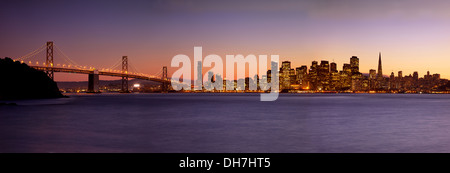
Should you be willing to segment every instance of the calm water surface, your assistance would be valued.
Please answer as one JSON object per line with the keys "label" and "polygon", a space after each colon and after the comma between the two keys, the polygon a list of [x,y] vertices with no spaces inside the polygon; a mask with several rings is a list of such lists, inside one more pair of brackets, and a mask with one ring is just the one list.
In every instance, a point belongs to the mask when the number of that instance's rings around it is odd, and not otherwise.
{"label": "calm water surface", "polygon": [[19,106],[0,106],[0,152],[265,152],[450,152],[450,95],[354,94],[282,94],[276,102],[259,102],[259,94],[100,94],[98,95],[73,95],[69,98],[50,100],[34,100],[17,102]]}

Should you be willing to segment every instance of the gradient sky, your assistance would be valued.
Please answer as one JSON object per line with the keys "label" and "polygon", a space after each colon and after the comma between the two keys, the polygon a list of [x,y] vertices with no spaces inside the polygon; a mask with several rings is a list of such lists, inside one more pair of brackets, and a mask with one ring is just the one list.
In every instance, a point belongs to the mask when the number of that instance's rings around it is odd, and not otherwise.
{"label": "gradient sky", "polygon": [[[350,56],[358,56],[360,60],[360,71],[367,74],[370,69],[377,69],[378,52],[382,52],[384,75],[401,70],[405,76],[417,70],[422,77],[428,69],[431,73],[440,73],[442,78],[450,78],[450,1],[382,0],[377,1],[345,0],[338,1],[330,0],[287,1],[250,0],[246,1],[233,0],[223,1],[208,0],[190,1],[173,0],[162,1],[80,1],[51,0],[35,1],[6,0],[0,3],[0,57],[20,57],[38,48],[46,42],[51,40],[70,57],[80,65],[89,65],[102,68],[111,66],[124,55],[128,56],[132,64],[142,72],[155,75],[164,66],[170,66],[171,58],[178,54],[185,54],[193,58],[193,46],[203,46],[203,55],[218,54],[225,60],[225,55],[230,54],[280,55],[280,60],[291,60],[293,68],[303,65],[311,65],[312,60],[326,60],[337,62],[339,71],[344,63],[349,63]],[[87,80],[87,75],[57,74],[55,80],[60,81],[74,81]],[[169,75],[177,68],[169,68]]]}

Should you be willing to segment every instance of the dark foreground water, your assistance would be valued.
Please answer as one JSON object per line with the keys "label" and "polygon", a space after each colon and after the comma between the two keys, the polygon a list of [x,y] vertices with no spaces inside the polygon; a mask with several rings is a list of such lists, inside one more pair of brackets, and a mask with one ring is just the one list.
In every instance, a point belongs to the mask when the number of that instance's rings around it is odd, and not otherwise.
{"label": "dark foreground water", "polygon": [[18,101],[19,106],[0,106],[0,152],[450,152],[450,95],[446,95],[330,94],[297,95],[293,94],[283,95],[275,102],[259,102],[259,94],[103,94],[99,95],[74,95],[69,98],[53,100]]}

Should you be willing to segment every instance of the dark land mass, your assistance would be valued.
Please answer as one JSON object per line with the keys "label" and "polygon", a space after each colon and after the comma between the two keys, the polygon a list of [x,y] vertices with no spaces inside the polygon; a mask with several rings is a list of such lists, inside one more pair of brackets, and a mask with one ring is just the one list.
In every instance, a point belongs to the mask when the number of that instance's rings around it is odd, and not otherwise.
{"label": "dark land mass", "polygon": [[56,98],[64,97],[59,90],[57,84],[42,71],[37,70],[30,67],[26,64],[17,61],[15,62],[9,58],[0,59],[0,100],[8,100],[31,99]]}

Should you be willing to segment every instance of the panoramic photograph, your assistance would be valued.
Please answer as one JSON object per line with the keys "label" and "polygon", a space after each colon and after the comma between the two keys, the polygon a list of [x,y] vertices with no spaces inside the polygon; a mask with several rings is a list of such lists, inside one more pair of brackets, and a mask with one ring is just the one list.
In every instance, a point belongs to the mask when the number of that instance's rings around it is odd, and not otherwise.
{"label": "panoramic photograph", "polygon": [[[400,0],[395,1],[335,0],[244,0],[183,0],[127,1],[123,0],[67,1],[48,0],[38,1],[2,1],[0,7],[0,126],[0,153],[450,153],[450,22],[449,1]],[[206,171],[214,167],[233,167],[238,161],[241,167],[270,167],[277,163],[267,158],[248,158],[249,164],[229,158],[218,160],[194,160],[182,156],[174,165],[180,167],[204,167]]]}

